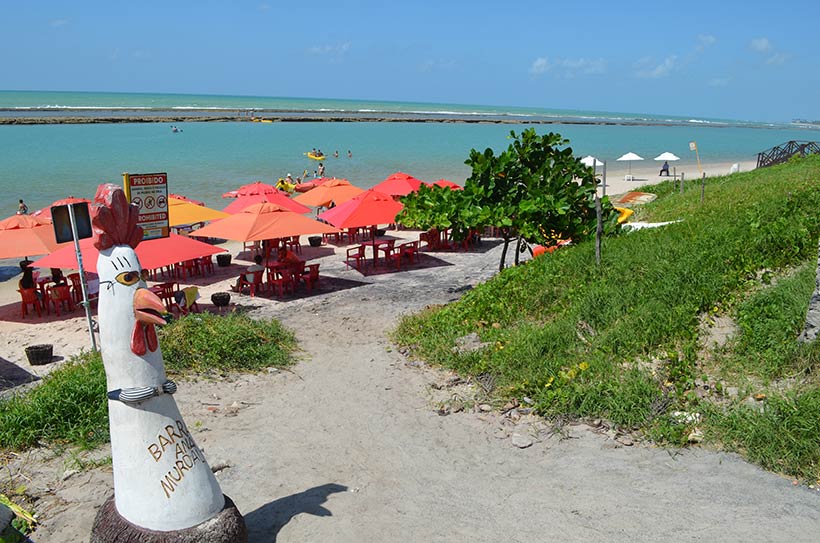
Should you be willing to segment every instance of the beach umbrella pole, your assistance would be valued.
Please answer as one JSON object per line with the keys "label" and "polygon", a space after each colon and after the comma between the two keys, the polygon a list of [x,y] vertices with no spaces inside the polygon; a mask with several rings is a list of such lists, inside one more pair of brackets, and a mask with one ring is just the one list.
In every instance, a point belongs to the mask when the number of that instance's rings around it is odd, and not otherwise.
{"label": "beach umbrella pole", "polygon": [[96,342],[88,297],[86,280],[84,274],[81,249],[80,248],[77,228],[73,205],[69,204],[68,209],[70,222],[80,278],[81,289],[83,298],[82,304],[84,308],[86,317],[91,344],[93,351],[97,351]]}

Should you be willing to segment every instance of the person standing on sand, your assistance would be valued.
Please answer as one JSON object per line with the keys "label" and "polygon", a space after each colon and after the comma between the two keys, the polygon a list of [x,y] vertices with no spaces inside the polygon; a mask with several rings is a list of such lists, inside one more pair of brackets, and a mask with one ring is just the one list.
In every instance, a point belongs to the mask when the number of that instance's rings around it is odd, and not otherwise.
{"label": "person standing on sand", "polygon": [[19,215],[24,215],[28,214],[28,208],[27,206],[21,198],[19,201],[17,213]]}

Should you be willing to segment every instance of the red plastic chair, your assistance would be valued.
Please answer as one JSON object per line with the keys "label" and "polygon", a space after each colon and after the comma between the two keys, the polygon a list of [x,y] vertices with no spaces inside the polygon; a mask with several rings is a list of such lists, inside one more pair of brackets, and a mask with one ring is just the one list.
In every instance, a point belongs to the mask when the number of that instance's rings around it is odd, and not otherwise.
{"label": "red plastic chair", "polygon": [[378,253],[382,253],[386,264],[395,247],[395,239],[391,239],[389,240],[382,241],[377,245],[375,246]]}
{"label": "red plastic chair", "polygon": [[407,242],[400,245],[399,249],[402,256],[406,256],[411,264],[413,264],[418,253],[418,249],[419,241],[413,241],[411,242]]}
{"label": "red plastic chair", "polygon": [[366,260],[365,252],[365,248],[364,244],[359,246],[353,247],[347,249],[346,259],[345,260],[346,266],[349,270],[351,260],[354,261],[356,269],[360,269],[359,268],[362,262]]}
{"label": "red plastic chair", "polygon": [[269,269],[268,273],[269,273],[268,283],[272,291],[276,292],[279,298],[283,297],[285,292],[293,292],[294,288],[294,274],[291,268],[283,267],[279,267],[277,268]]}
{"label": "red plastic chair", "polygon": [[37,289],[33,288],[27,289],[18,289],[21,295],[21,315],[24,319],[28,313],[28,306],[31,305],[36,309],[38,317],[42,317],[41,310],[41,304],[40,299],[37,295]]}
{"label": "red plastic chair", "polygon": [[75,272],[68,275],[67,278],[71,284],[71,291],[72,299],[75,304],[82,301],[82,290],[79,272]]}
{"label": "red plastic chair", "polygon": [[167,282],[156,285],[150,289],[153,292],[162,300],[166,307],[166,308],[169,313],[175,308],[181,313],[181,309],[176,301],[175,293],[179,291],[178,283],[172,282]]}
{"label": "red plastic chair", "polygon": [[198,259],[199,268],[204,276],[205,271],[212,274],[214,273],[214,266],[213,261],[211,256],[203,256]]}
{"label": "red plastic chair", "polygon": [[48,291],[48,299],[53,305],[56,313],[59,317],[61,306],[68,311],[72,311],[74,307],[69,286],[65,285],[51,286]]}
{"label": "red plastic chair", "polygon": [[250,272],[252,275],[252,280],[247,280],[247,272],[240,275],[237,287],[239,293],[242,293],[243,288],[247,286],[251,297],[255,297],[255,295],[257,288],[262,292],[263,286],[263,269],[258,271]]}
{"label": "red plastic chair", "polygon": [[305,284],[309,294],[312,292],[313,287],[319,283],[319,264],[311,264],[307,266],[307,269],[302,271],[299,277]]}

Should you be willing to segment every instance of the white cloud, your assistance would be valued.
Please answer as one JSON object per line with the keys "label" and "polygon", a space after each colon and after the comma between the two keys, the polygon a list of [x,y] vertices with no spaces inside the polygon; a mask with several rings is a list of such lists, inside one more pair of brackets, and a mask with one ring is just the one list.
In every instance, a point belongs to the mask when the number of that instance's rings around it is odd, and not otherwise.
{"label": "white cloud", "polygon": [[529,73],[533,75],[539,75],[544,73],[550,69],[550,66],[547,58],[543,57],[538,57],[533,63],[530,68]]}
{"label": "white cloud", "polygon": [[49,21],[49,26],[55,28],[67,25],[69,24],[69,20],[65,19],[54,19]]}
{"label": "white cloud", "polygon": [[559,77],[564,77],[571,78],[577,75],[588,75],[604,73],[606,70],[606,61],[600,58],[596,59],[579,58],[575,59],[562,59],[558,57],[551,61],[548,57],[538,57],[532,64],[529,70],[530,75],[538,76],[552,70]]}
{"label": "white cloud", "polygon": [[788,55],[784,53],[777,52],[771,56],[766,60],[766,64],[771,65],[779,65],[784,63],[788,59]]}
{"label": "white cloud", "polygon": [[706,35],[702,34],[697,36],[697,44],[695,48],[698,53],[713,45],[717,42],[717,38],[712,35]]}
{"label": "white cloud", "polygon": [[771,50],[772,46],[769,40],[765,36],[760,38],[755,38],[749,43],[749,47],[754,51],[763,53],[767,52]]}
{"label": "white cloud", "polygon": [[306,51],[310,54],[324,56],[343,56],[350,48],[350,42],[338,43],[340,44],[309,47]]}
{"label": "white cloud", "polygon": [[644,78],[660,78],[668,76],[676,66],[677,59],[677,55],[670,55],[663,60],[660,64],[655,65],[653,59],[649,57],[645,57],[639,60],[636,64],[637,71],[636,76]]}

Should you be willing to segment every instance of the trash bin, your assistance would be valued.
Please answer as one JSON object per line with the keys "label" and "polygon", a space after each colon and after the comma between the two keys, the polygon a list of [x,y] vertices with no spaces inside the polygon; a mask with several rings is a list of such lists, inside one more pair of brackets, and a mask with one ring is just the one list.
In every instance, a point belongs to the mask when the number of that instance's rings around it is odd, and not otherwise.
{"label": "trash bin", "polygon": [[222,267],[226,267],[230,265],[231,263],[232,256],[229,254],[217,254],[216,257],[218,266]]}
{"label": "trash bin", "polygon": [[310,236],[308,237],[309,245],[312,247],[317,247],[321,246],[322,241],[322,237],[320,236]]}
{"label": "trash bin", "polygon": [[53,357],[53,344],[35,344],[37,345],[32,345],[25,348],[25,352],[28,360],[31,365],[43,365],[51,362]]}
{"label": "trash bin", "polygon": [[211,300],[214,305],[218,307],[223,307],[228,305],[230,301],[230,293],[226,292],[218,292],[211,295]]}

